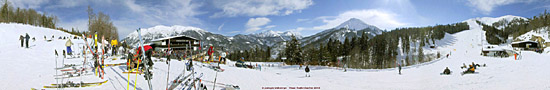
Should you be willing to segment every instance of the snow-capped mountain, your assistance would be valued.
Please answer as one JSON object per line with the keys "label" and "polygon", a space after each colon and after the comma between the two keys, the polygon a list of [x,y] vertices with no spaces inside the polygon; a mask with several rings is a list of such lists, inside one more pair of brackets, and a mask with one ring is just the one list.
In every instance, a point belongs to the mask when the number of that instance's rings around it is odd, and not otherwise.
{"label": "snow-capped mountain", "polygon": [[[378,35],[382,33],[382,30],[375,26],[367,24],[360,20],[355,18],[352,18],[347,21],[334,28],[322,31],[322,32],[306,37],[300,40],[304,46],[317,46],[322,43],[328,42],[329,39],[338,40],[342,42],[347,38],[362,36],[364,32],[368,37],[372,37]],[[349,28],[344,28],[347,26]]]}
{"label": "snow-capped mountain", "polygon": [[[253,48],[257,46],[263,48],[269,46],[273,46],[275,43],[283,41],[290,40],[292,35],[296,36],[296,37],[300,38],[302,37],[299,33],[295,32],[287,31],[288,32],[272,31],[270,30],[256,34],[252,34],[244,35],[240,34],[233,36],[224,36],[220,34],[215,34],[199,28],[187,26],[181,26],[177,25],[171,26],[164,26],[160,25],[154,27],[142,29],[142,37],[145,43],[150,43],[150,41],[155,39],[173,36],[184,35],[199,39],[203,42],[203,45],[212,45],[216,47],[225,47],[223,48],[215,48],[218,49],[225,49],[226,51],[239,50],[247,50]],[[138,39],[138,32],[132,32],[124,39],[132,46],[136,46]]]}
{"label": "snow-capped mountain", "polygon": [[351,18],[347,21],[342,23],[338,26],[333,29],[347,28],[346,27],[349,29],[354,30],[361,30],[367,28],[375,30],[380,28],[377,27],[372,25],[370,25],[365,23],[359,19],[355,18]]}
{"label": "snow-capped mountain", "polygon": [[[215,34],[199,28],[187,26],[163,26],[161,25],[149,28],[142,29],[142,35],[144,43],[148,43],[152,40],[171,36],[184,35],[199,39],[203,42],[203,45],[212,45],[216,47],[224,47],[215,49],[224,49],[225,51],[240,50],[248,50],[252,48],[258,47],[262,48],[269,47],[274,47],[273,54],[279,53],[276,51],[284,49],[284,41],[290,40],[293,35],[302,42],[302,46],[317,46],[322,43],[326,42],[330,39],[343,41],[347,38],[362,36],[364,33],[370,37],[381,34],[382,30],[374,26],[365,23],[358,19],[352,18],[351,19],[332,29],[326,30],[308,37],[303,37],[297,32],[287,31],[285,32],[268,30],[260,33],[255,33],[246,35],[240,34],[233,36],[224,36],[220,34]],[[137,32],[133,32],[128,35],[125,39],[130,45],[134,46],[137,44],[138,38]],[[346,26],[350,28],[341,28]]]}
{"label": "snow-capped mountain", "polygon": [[299,32],[287,31],[285,32],[277,31],[268,30],[260,33],[249,34],[252,36],[259,37],[289,37],[293,35],[297,37],[301,38],[301,34]]}
{"label": "snow-capped mountain", "polygon": [[[507,15],[503,16],[494,18],[496,17],[481,17],[469,19],[464,22],[471,20],[478,21],[479,21],[484,24],[489,25],[493,25],[493,23],[501,21],[510,22],[515,19],[520,19],[527,20],[527,18],[519,16]],[[505,25],[509,23],[503,23],[506,24],[501,26],[506,26],[508,25]],[[504,28],[502,27],[496,27],[499,28]]]}

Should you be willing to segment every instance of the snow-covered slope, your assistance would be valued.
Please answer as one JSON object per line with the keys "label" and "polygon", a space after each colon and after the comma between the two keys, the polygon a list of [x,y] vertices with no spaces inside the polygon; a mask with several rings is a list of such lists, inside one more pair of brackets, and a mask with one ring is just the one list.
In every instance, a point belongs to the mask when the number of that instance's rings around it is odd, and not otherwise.
{"label": "snow-covered slope", "polygon": [[518,38],[517,36],[517,41],[525,41],[527,40],[536,41],[535,38],[535,37],[539,37],[541,40],[541,42],[550,42],[550,39],[548,35],[550,34],[550,32],[549,27],[544,27],[542,28],[528,32],[524,34],[519,36]]}
{"label": "snow-covered slope", "polygon": [[[441,58],[425,63],[404,67],[400,76],[396,68],[382,69],[349,69],[345,73],[339,68],[320,66],[310,66],[311,72],[311,77],[304,77],[305,72],[296,65],[284,65],[280,63],[257,63],[263,66],[261,70],[239,68],[234,66],[234,62],[230,62],[226,65],[219,65],[226,71],[217,73],[212,70],[202,66],[208,64],[198,63],[193,64],[196,72],[204,74],[202,82],[211,90],[214,86],[209,81],[217,80],[216,90],[222,89],[221,84],[237,85],[243,90],[258,90],[267,87],[317,87],[323,90],[363,90],[367,89],[382,90],[450,90],[480,89],[501,90],[515,89],[526,90],[543,90],[550,89],[550,72],[545,72],[550,61],[542,58],[550,57],[548,53],[540,54],[528,51],[523,51],[520,60],[514,60],[514,57],[503,58],[487,57],[480,56],[482,42],[478,42],[485,32],[473,21],[467,21],[471,28],[455,34],[447,34],[441,43],[447,43],[434,50],[439,51],[444,55],[450,53],[449,58]],[[0,47],[5,47],[0,52],[0,72],[2,76],[0,84],[2,89],[17,90],[36,88],[40,89],[45,85],[56,83],[55,77],[56,58],[53,51],[65,49],[65,41],[56,39],[51,42],[43,41],[43,36],[51,37],[51,35],[60,36],[70,36],[69,34],[55,30],[19,24],[0,24],[0,39]],[[105,78],[101,79],[94,75],[68,79],[77,82],[92,82],[110,80],[101,86],[70,89],[95,90],[131,90],[135,88],[139,90],[148,89],[147,83],[141,75],[129,74],[121,74],[127,67],[121,66],[105,67]],[[154,74],[151,82],[154,90],[164,90],[167,84],[168,66],[165,62],[155,62],[153,70]],[[178,75],[183,72],[185,67],[183,61],[171,60],[169,80],[173,80]],[[459,75],[464,69],[459,68],[464,64],[469,64],[473,62],[488,65],[476,69],[477,74]],[[18,38],[25,33],[38,38],[35,42],[30,42],[31,49],[20,48]],[[64,63],[75,64],[82,63],[83,58],[64,59]],[[105,63],[115,63],[126,62],[123,60],[112,60],[112,58],[120,58],[117,56],[106,58]],[[447,67],[452,71],[452,75],[438,75]],[[84,42],[81,40],[72,40],[77,46]],[[62,58],[58,56],[57,63],[63,63]],[[254,65],[257,62],[245,62]],[[74,46],[73,50],[81,51]],[[271,67],[265,64],[275,65]],[[181,86],[175,89],[181,90]],[[88,62],[91,62],[89,58],[88,54]]]}

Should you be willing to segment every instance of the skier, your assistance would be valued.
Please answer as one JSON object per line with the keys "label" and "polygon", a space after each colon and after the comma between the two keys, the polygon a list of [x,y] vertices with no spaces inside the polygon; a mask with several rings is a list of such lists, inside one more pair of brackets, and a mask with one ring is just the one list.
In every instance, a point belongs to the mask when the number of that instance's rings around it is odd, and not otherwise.
{"label": "skier", "polygon": [[472,61],[472,65],[474,69],[477,69],[477,65],[473,62]]}
{"label": "skier", "polygon": [[450,68],[449,70],[447,66],[446,68],[443,72],[442,74],[446,75],[450,75],[451,73]]}
{"label": "skier", "polygon": [[28,34],[27,32],[25,38],[26,48],[29,48],[28,44],[30,37]]}
{"label": "skier", "polygon": [[310,77],[309,73],[310,71],[309,67],[306,65],[305,69],[306,75],[306,77]]}
{"label": "skier", "polygon": [[226,56],[226,53],[224,52],[221,53],[221,58],[220,62],[225,64],[226,57],[225,59]]}
{"label": "skier", "polygon": [[133,57],[132,53],[128,52],[127,53],[128,57],[127,55],[128,63],[128,70],[130,70],[137,67],[134,66],[136,66],[134,62],[133,61],[134,58]]}
{"label": "skier", "polygon": [[21,34],[19,39],[21,42],[21,47],[25,46],[23,45],[24,41],[24,38]]}
{"label": "skier", "polygon": [[193,60],[191,60],[193,59],[189,60],[189,63],[187,67],[187,71],[190,71],[192,69],[193,65]]}
{"label": "skier", "polygon": [[398,64],[399,74],[401,74],[401,66],[402,65]]}
{"label": "skier", "polygon": [[470,65],[470,66],[467,70],[463,72],[463,74],[474,73],[475,73],[475,69],[473,65]]}
{"label": "skier", "polygon": [[70,39],[68,39],[65,45],[67,48],[67,53],[68,55],[72,55],[72,51],[71,47],[73,44]]}
{"label": "skier", "polygon": [[[145,53],[141,53],[141,47],[138,47],[137,52],[138,56],[139,55],[145,54],[146,57],[141,60],[148,60],[148,64],[147,62],[146,64],[151,67],[153,64],[151,57],[153,51],[156,45],[152,44],[151,45],[147,45],[143,46]],[[140,65],[141,67],[141,64]]]}

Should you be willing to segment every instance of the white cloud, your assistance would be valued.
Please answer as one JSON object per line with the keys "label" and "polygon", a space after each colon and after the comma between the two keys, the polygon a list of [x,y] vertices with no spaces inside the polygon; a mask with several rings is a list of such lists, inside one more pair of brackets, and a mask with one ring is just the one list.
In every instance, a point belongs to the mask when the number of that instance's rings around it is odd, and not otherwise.
{"label": "white cloud", "polygon": [[529,3],[536,0],[468,0],[469,4],[474,7],[481,11],[482,13],[486,15],[490,14],[492,10],[496,7],[510,4],[517,3]]}
{"label": "white cloud", "polygon": [[[15,8],[19,7],[20,8],[40,8],[41,5],[47,3],[48,3],[49,0],[9,0],[9,2],[8,0],[9,4]],[[4,4],[4,0],[1,0],[0,3],[1,1],[2,5]]]}
{"label": "white cloud", "polygon": [[223,23],[218,27],[218,31],[222,31],[221,30],[223,27],[225,23]]}
{"label": "white cloud", "polygon": [[131,9],[130,10],[134,11],[135,12],[143,12],[144,10],[145,9],[141,6],[136,4],[135,1],[136,0],[127,0],[124,2],[127,7]]}
{"label": "white cloud", "polygon": [[308,21],[310,19],[297,19],[296,22],[301,22]]}
{"label": "white cloud", "polygon": [[215,8],[222,9],[222,12],[218,12],[211,16],[212,17],[231,17],[243,15],[244,16],[258,16],[279,15],[287,15],[291,14],[295,12],[301,12],[302,9],[305,9],[310,6],[313,5],[313,1],[309,0],[214,0],[213,3]]}
{"label": "white cloud", "polygon": [[247,28],[245,32],[250,33],[250,32],[254,32],[261,29],[263,29],[259,27],[266,25],[270,22],[272,21],[268,18],[262,17],[258,17],[260,18],[250,18],[246,24],[245,27]]}
{"label": "white cloud", "polygon": [[274,27],[276,27],[276,25],[270,25],[263,27],[266,29],[270,29]]}
{"label": "white cloud", "polygon": [[[169,0],[154,4],[146,3],[137,3],[132,0],[127,1],[115,2],[112,3],[118,3],[131,11],[127,13],[120,13],[122,17],[117,18],[112,20],[115,25],[118,28],[120,36],[124,36],[125,36],[134,31],[138,28],[145,28],[154,26],[159,25],[202,25],[203,22],[199,19],[194,16],[196,16],[205,13],[197,10],[197,9],[203,5],[200,3],[194,3],[190,0]],[[121,37],[119,38],[125,38]]]}
{"label": "white cloud", "polygon": [[373,25],[382,29],[392,29],[398,27],[400,27],[406,25],[406,23],[400,22],[397,18],[396,14],[387,11],[372,9],[368,9],[370,10],[357,10],[347,11],[338,15],[339,16],[325,16],[317,17],[316,19],[321,21],[325,23],[325,25],[317,26],[313,27],[313,30],[323,30],[333,28],[350,19],[351,18],[355,18],[359,19],[368,24]]}
{"label": "white cloud", "polygon": [[232,31],[228,33],[231,33],[229,34],[239,33],[241,31]]}
{"label": "white cloud", "polygon": [[285,30],[287,31],[300,32],[304,30],[308,30],[308,28],[300,27],[298,27],[294,29]]}
{"label": "white cloud", "polygon": [[[87,5],[93,6],[95,14],[100,11],[111,16],[111,20],[118,29],[121,36],[125,36],[136,29],[139,28],[149,27],[157,25],[195,25],[200,26],[203,22],[194,16],[206,13],[196,10],[203,6],[203,2],[188,0],[170,0],[156,1],[122,0],[9,0],[11,6],[23,8],[34,8],[40,12],[44,11],[49,13],[60,14],[68,14],[69,16],[58,15],[60,20],[59,25],[67,29],[72,27],[76,27],[80,30],[87,30],[87,15],[82,15]],[[84,7],[83,11],[59,12],[55,12],[56,9],[75,8],[81,8]],[[48,10],[54,10],[54,12],[48,12]],[[109,13],[114,11],[116,13]],[[1,0],[0,2],[5,2]],[[66,19],[70,18],[70,20]]]}

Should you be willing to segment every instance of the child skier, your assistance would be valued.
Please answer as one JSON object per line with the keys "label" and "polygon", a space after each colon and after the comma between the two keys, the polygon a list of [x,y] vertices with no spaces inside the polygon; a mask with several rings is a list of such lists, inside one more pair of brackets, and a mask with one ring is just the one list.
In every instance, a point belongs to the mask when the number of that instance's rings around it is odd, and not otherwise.
{"label": "child skier", "polygon": [[310,70],[308,66],[305,67],[306,77],[310,77],[310,73],[309,75]]}

